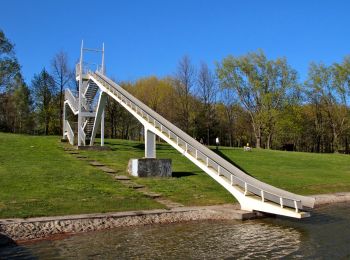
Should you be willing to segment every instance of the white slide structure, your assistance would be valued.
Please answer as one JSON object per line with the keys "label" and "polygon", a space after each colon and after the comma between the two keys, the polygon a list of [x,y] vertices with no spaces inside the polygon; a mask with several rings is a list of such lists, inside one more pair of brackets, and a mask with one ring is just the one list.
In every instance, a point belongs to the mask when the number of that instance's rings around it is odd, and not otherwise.
{"label": "white slide structure", "polygon": [[[122,106],[130,113],[144,126],[145,132],[145,157],[153,158],[156,157],[155,143],[155,136],[157,135],[205,172],[234,196],[240,204],[242,210],[253,211],[257,211],[296,218],[303,218],[311,215],[307,210],[313,208],[315,199],[310,197],[298,195],[275,187],[260,181],[247,174],[221,157],[211,150],[206,147],[144,104],[117,84],[104,75],[104,69],[95,72],[89,71],[82,73],[81,65],[76,77],[80,77],[80,84],[84,86],[83,93],[89,93],[89,87],[95,94],[97,86],[100,94],[97,105],[95,110],[85,111],[81,111],[82,114],[81,125],[78,124],[78,134],[82,135],[78,138],[78,145],[86,145],[87,134],[89,137],[89,144],[93,146],[95,136],[100,123],[101,123],[101,138],[103,135],[103,113],[107,95],[112,98]],[[79,111],[78,98],[67,93],[65,104],[69,105],[73,112]],[[75,142],[71,140],[73,132],[67,120],[65,120],[64,129],[64,138],[67,137],[71,143]],[[92,129],[88,134],[84,132],[89,120],[94,121]],[[86,101],[83,107],[83,98],[80,102],[81,108],[86,107]],[[90,96],[90,104],[92,99]]]}

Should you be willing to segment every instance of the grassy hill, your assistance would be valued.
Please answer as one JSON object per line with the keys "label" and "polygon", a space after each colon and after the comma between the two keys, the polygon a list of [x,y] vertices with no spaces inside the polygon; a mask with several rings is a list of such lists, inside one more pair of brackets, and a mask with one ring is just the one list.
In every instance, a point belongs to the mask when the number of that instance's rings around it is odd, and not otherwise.
{"label": "grassy hill", "polygon": [[[0,133],[0,217],[23,217],[72,214],[162,208],[164,206],[134,190],[126,187],[118,181],[84,161],[78,159],[64,151],[58,137],[41,137]],[[301,194],[313,194],[346,191],[350,191],[350,159],[349,155],[333,154],[319,154],[258,150],[250,152],[245,152],[241,149],[231,148],[221,148],[220,153],[229,160],[233,161],[256,178],[281,188]],[[173,178],[147,178],[133,179],[133,181],[146,186],[149,190],[159,193],[164,197],[186,205],[208,205],[235,202],[234,198],[213,180],[184,157],[166,144],[157,144],[157,158],[173,158]],[[90,159],[99,161],[116,170],[120,173],[125,174],[128,160],[132,158],[139,158],[144,156],[143,144],[138,142],[121,140],[107,140],[105,144],[111,147],[112,151],[79,151],[80,154],[85,155]]]}

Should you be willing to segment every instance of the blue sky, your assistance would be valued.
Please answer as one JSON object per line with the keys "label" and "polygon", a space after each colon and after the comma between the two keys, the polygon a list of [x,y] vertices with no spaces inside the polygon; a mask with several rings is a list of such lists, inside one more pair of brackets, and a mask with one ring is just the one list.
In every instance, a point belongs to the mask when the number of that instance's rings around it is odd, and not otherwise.
{"label": "blue sky", "polygon": [[67,0],[37,1],[10,0],[1,2],[0,27],[11,41],[16,44],[16,51],[26,81],[30,83],[34,73],[40,72],[43,67],[50,69],[50,61],[57,51],[63,50],[67,52],[72,64],[79,58],[81,40],[83,39],[87,47],[99,47],[105,42],[107,73],[119,80],[135,80],[141,77],[152,75],[164,76],[173,74],[180,58],[185,54],[189,55],[196,66],[203,60],[214,69],[214,63],[229,55],[242,55],[262,48],[270,59],[282,56],[286,57],[291,65],[298,71],[301,81],[305,79],[309,63],[313,61],[329,64],[341,61],[344,56],[350,54],[350,1],[303,1],[299,0],[281,1],[218,1],[194,1],[189,0],[165,1],[71,1]]}

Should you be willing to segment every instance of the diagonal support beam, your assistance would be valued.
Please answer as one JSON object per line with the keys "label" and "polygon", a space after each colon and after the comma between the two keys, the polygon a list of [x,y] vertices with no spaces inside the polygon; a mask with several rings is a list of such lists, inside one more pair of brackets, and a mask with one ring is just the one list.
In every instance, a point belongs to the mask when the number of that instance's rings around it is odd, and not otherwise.
{"label": "diagonal support beam", "polygon": [[[91,136],[90,145],[91,147],[94,143],[95,137],[99,126],[100,126],[102,115],[104,115],[104,111],[107,99],[107,94],[103,91],[101,91],[98,102],[96,114],[94,122],[94,124]],[[102,136],[105,133],[101,133]]]}

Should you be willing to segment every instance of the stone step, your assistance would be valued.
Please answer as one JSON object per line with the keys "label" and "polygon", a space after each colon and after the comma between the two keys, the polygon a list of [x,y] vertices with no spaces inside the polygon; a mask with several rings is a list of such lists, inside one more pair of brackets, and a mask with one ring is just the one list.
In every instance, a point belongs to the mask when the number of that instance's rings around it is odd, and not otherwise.
{"label": "stone step", "polygon": [[97,161],[90,161],[89,164],[93,166],[106,166],[104,164]]}
{"label": "stone step", "polygon": [[117,171],[115,170],[105,166],[100,166],[102,167],[97,167],[104,172],[109,173],[117,173]]}
{"label": "stone step", "polygon": [[144,191],[145,192],[142,192],[144,195],[153,199],[161,197],[162,195],[157,193]]}
{"label": "stone step", "polygon": [[85,159],[89,157],[83,155],[79,155],[75,157],[78,159]]}
{"label": "stone step", "polygon": [[145,187],[146,186],[142,185],[136,183],[130,182],[126,185],[130,188],[135,189],[140,189]]}
{"label": "stone step", "polygon": [[79,154],[79,152],[75,151],[68,151],[68,154],[73,154],[71,155]]}
{"label": "stone step", "polygon": [[131,179],[127,176],[123,175],[118,175],[114,177],[116,178],[114,179],[124,181],[130,180]]}

